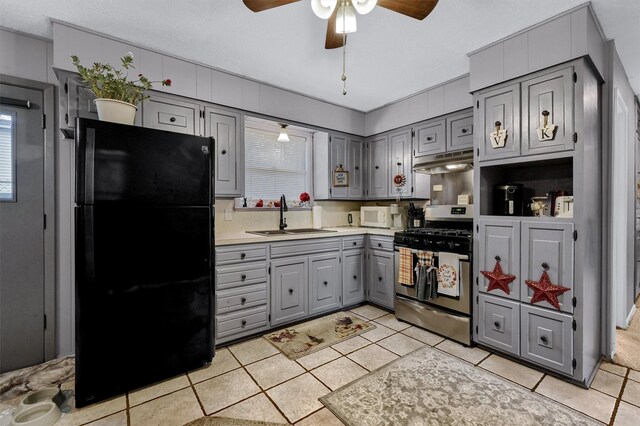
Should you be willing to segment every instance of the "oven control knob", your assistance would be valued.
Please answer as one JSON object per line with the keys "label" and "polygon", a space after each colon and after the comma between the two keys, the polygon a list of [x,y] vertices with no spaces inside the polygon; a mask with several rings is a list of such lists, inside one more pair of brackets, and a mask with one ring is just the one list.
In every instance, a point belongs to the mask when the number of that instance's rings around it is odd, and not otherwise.
{"label": "oven control knob", "polygon": [[449,242],[448,245],[449,248],[453,249],[455,246],[454,242]]}

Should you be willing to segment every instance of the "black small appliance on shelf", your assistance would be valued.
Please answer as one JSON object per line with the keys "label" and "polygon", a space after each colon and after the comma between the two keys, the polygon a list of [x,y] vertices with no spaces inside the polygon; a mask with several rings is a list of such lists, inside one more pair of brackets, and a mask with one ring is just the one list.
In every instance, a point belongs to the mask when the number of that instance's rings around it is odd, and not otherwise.
{"label": "black small appliance on shelf", "polygon": [[494,208],[493,215],[514,216],[523,216],[523,186],[520,184],[503,184],[503,185],[494,185]]}

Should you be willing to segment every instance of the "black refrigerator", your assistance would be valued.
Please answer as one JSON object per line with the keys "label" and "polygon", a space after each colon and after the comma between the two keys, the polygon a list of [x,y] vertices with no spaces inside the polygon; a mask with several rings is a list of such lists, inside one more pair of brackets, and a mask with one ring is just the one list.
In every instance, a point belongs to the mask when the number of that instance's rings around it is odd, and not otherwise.
{"label": "black refrigerator", "polygon": [[77,119],[75,132],[76,154],[76,206],[75,210],[76,310],[76,407],[82,407],[202,366],[213,359],[213,200],[213,139],[86,119]]}

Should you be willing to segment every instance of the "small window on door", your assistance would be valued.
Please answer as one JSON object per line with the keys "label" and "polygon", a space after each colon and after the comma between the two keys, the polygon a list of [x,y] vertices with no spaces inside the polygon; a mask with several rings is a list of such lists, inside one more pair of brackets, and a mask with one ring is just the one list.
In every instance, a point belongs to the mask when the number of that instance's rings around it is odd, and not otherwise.
{"label": "small window on door", "polygon": [[16,184],[15,180],[16,150],[16,146],[15,142],[16,138],[15,131],[16,119],[15,114],[0,112],[0,202],[11,202],[16,201]]}

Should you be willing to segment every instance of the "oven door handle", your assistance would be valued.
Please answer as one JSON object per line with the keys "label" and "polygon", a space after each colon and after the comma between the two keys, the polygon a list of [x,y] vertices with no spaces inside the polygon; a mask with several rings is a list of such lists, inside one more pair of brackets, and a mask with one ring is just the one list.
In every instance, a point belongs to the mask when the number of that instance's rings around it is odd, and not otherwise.
{"label": "oven door handle", "polygon": [[[470,256],[466,255],[459,254],[458,256],[459,260],[463,261],[467,260],[468,262]],[[414,249],[410,249],[413,254],[417,254],[419,250]],[[439,257],[439,252],[431,252],[433,253],[433,257]],[[398,247],[402,247],[406,248],[408,247],[400,246],[396,246],[394,250],[399,252]],[[428,250],[422,250],[425,251],[430,251]]]}

